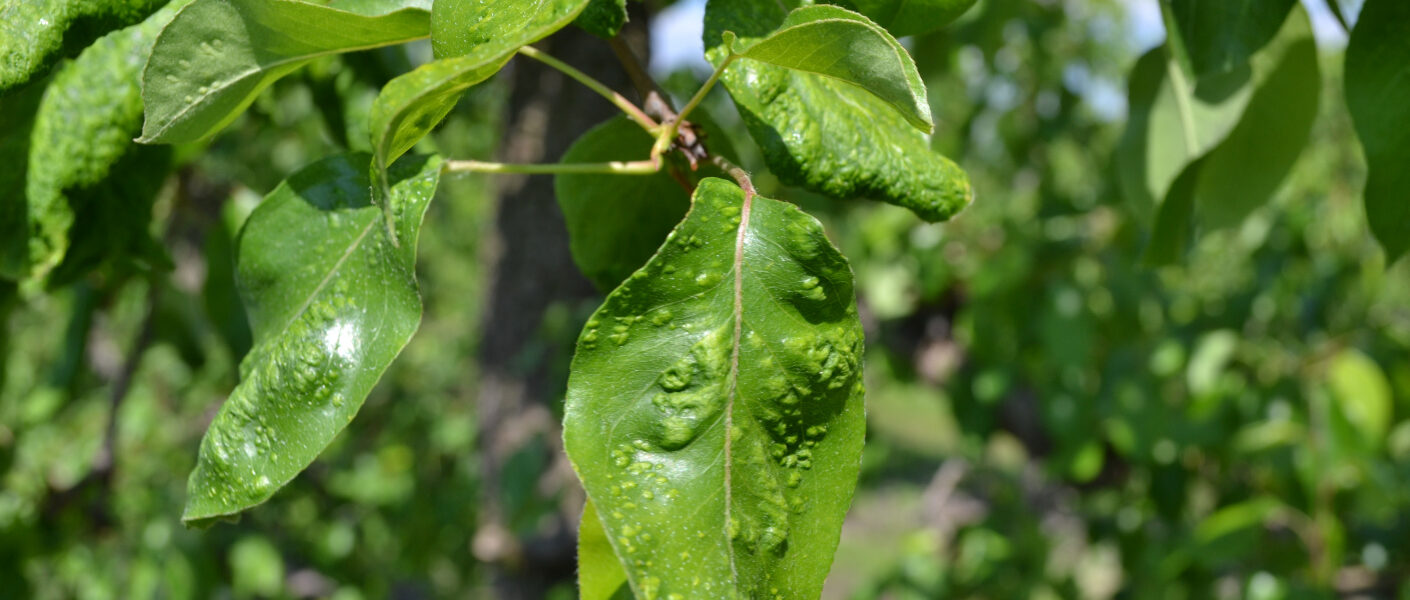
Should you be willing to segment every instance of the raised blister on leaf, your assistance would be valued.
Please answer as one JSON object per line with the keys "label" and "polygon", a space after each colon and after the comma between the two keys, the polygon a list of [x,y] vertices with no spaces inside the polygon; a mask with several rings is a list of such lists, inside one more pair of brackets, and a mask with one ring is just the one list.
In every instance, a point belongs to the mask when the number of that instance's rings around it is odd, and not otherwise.
{"label": "raised blister on leaf", "polygon": [[[749,132],[762,149],[767,166],[785,183],[802,186],[838,198],[867,197],[906,207],[927,221],[944,221],[965,208],[974,198],[968,177],[955,163],[931,150],[928,138],[909,123],[890,104],[853,84],[830,77],[790,69],[741,57],[725,70],[721,80],[739,108]],[[745,0],[712,0],[706,7],[705,40],[708,57],[718,65],[730,53],[723,43],[726,31],[738,34],[737,48],[746,48],[773,33],[789,14],[779,3],[758,3]]]}
{"label": "raised blister on leaf", "polygon": [[236,247],[237,284],[251,321],[255,344],[240,366],[241,381],[222,406],[203,438],[195,468],[190,477],[184,521],[200,523],[233,515],[262,502],[304,469],[352,419],[378,379],[419,325],[421,307],[414,274],[415,248],[421,221],[439,180],[440,159],[420,157],[403,160],[392,168],[391,204],[401,245],[395,245],[387,231],[382,210],[371,203],[366,154],[327,158],[296,173],[274,190],[246,221]]}
{"label": "raised blister on leaf", "polygon": [[153,49],[143,76],[143,99],[147,112],[141,141],[147,143],[173,143],[195,141],[217,132],[240,114],[266,86],[320,56],[398,44],[427,37],[430,30],[429,13],[414,7],[371,16],[310,3],[286,0],[195,0],[162,32]]}
{"label": "raised blister on leaf", "polygon": [[17,87],[44,73],[58,58],[76,55],[99,37],[115,29],[138,23],[165,4],[168,0],[10,0],[0,3],[0,71],[0,93]]}
{"label": "raised blister on leaf", "polygon": [[432,15],[432,39],[435,56],[439,58],[461,56],[486,46],[509,52],[542,38],[572,23],[584,10],[592,0],[539,0],[530,2],[522,0],[435,0]]}
{"label": "raised blister on leaf", "polygon": [[740,597],[815,598],[820,593],[857,477],[864,426],[861,374],[862,334],[857,316],[850,269],[815,220],[786,203],[747,195],[736,184],[707,178],[697,188],[690,213],[646,265],[614,291],[585,325],[571,369],[565,416],[565,445],[637,597]]}

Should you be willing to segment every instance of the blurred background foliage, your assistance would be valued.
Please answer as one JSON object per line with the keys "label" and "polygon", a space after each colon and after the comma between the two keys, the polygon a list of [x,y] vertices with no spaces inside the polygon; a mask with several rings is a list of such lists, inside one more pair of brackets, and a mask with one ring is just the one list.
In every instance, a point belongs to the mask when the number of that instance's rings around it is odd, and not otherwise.
{"label": "blurred background foliage", "polygon": [[[868,339],[869,436],[861,479],[825,596],[831,598],[1157,598],[1184,599],[1410,598],[1410,422],[1410,260],[1389,264],[1369,234],[1360,198],[1366,170],[1340,90],[1340,44],[1320,44],[1323,95],[1310,142],[1273,198],[1233,226],[1200,233],[1181,261],[1156,268],[1141,261],[1151,235],[1150,215],[1121,196],[1112,160],[1124,128],[1126,73],[1152,41],[1131,30],[1145,0],[987,1],[949,29],[907,41],[926,79],[938,125],[933,146],[962,162],[975,181],[976,204],[949,224],[927,225],[892,205],[825,200],[760,177],[761,192],[798,203],[819,217],[854,266]],[[273,86],[236,124],[207,144],[176,149],[177,169],[156,200],[152,230],[170,254],[170,270],[114,260],[66,287],[22,300],[0,288],[0,596],[46,598],[493,597],[495,571],[539,578],[547,598],[574,598],[572,573],[540,566],[512,540],[545,539],[541,531],[581,502],[581,493],[548,485],[562,450],[540,436],[487,464],[478,453],[478,362],[495,241],[496,182],[471,176],[446,182],[427,221],[418,263],[426,313],[421,329],[345,433],[305,474],[239,523],[186,531],[178,520],[198,440],[237,376],[236,366],[251,341],[231,281],[230,249],[243,218],[283,177],[326,154],[365,147],[367,111],[382,83],[429,57],[428,47],[415,45],[325,59]],[[474,90],[422,149],[461,158],[494,156],[502,141],[513,71]],[[548,409],[557,417],[570,347],[595,298],[552,300],[508,364],[527,373],[547,373]],[[751,167],[762,168],[721,92],[705,104]],[[701,75],[687,65],[660,75],[672,91],[691,92]],[[481,484],[487,469],[498,474],[492,491]],[[654,12],[699,9],[686,2]]]}

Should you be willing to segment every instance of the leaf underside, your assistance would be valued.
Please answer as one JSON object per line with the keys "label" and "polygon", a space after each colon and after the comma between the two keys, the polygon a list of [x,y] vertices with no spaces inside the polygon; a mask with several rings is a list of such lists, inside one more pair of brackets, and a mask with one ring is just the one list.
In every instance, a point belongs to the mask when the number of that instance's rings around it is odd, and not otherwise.
{"label": "leaf underside", "polygon": [[565,446],[637,597],[817,598],[828,569],[857,476],[864,429],[861,373],[862,333],[856,311],[850,268],[813,219],[790,205],[758,196],[748,200],[741,188],[720,179],[705,179],[697,188],[691,210],[649,263],[614,291],[588,322],[579,340],[570,375],[565,411]]}
{"label": "leaf underside", "polygon": [[440,159],[425,157],[407,158],[392,168],[391,205],[400,246],[391,243],[381,209],[371,203],[366,154],[334,156],[304,168],[276,188],[248,218],[236,247],[237,284],[251,321],[255,344],[240,366],[241,380],[208,428],[187,487],[189,495],[183,521],[199,524],[233,515],[264,501],[306,467],[351,420],[382,373],[407,343],[419,324],[421,309],[414,273],[415,249],[421,221],[439,180]]}
{"label": "leaf underside", "polygon": [[[762,149],[768,168],[784,182],[838,198],[867,197],[906,207],[927,221],[945,221],[973,201],[968,176],[953,162],[930,149],[927,137],[915,129],[890,105],[857,86],[830,78],[742,58],[727,67],[721,79],[739,108],[749,132]],[[747,0],[712,0],[707,6],[705,28],[707,55],[718,64],[728,50],[722,47],[722,35],[726,30],[739,34],[742,44],[767,36],[786,19],[785,9],[776,3],[757,3]]]}

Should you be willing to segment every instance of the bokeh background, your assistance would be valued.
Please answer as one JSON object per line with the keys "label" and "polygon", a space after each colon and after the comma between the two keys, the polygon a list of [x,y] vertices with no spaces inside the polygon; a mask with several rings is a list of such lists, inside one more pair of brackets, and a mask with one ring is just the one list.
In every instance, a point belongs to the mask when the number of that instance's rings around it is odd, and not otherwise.
{"label": "bokeh background", "polygon": [[[825,598],[1182,599],[1410,598],[1410,344],[1410,260],[1390,265],[1368,233],[1360,196],[1366,169],[1339,90],[1344,34],[1320,0],[1305,1],[1317,30],[1325,89],[1311,142],[1274,198],[1236,226],[1203,233],[1180,263],[1156,268],[1141,262],[1151,222],[1120,195],[1111,163],[1126,117],[1126,72],[1164,34],[1155,0],[984,0],[952,28],[906,41],[926,79],[938,124],[933,146],[962,163],[974,180],[976,204],[950,223],[930,226],[892,205],[828,200],[782,187],[766,175],[723,92],[705,103],[767,195],[795,202],[819,217],[853,265],[867,339],[868,439],[861,478]],[[428,46],[416,45],[321,60],[278,83],[210,144],[176,149],[180,170],[162,189],[154,225],[175,267],[142,272],[113,265],[53,293],[0,306],[0,598],[574,598],[574,528],[583,497],[562,455],[557,424],[572,342],[601,297],[573,268],[549,179],[460,177],[444,184],[423,236],[418,269],[427,312],[420,331],[345,432],[305,474],[238,523],[187,531],[179,522],[186,480],[205,426],[233,385],[251,338],[231,282],[230,247],[243,218],[283,177],[326,154],[365,147],[367,110],[383,82],[430,58]],[[536,66],[516,60],[506,72],[474,90],[422,149],[457,157],[554,160],[577,134],[610,115],[610,107]],[[636,5],[627,36],[668,89],[687,96],[702,79],[698,28],[703,1]],[[604,43],[571,30],[547,41],[548,50],[627,91],[631,87]]]}

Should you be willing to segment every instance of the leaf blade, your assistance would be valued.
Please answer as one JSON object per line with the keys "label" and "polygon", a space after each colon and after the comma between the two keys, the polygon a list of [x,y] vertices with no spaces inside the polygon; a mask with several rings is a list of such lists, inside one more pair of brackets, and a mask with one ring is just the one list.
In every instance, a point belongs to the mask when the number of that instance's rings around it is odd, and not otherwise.
{"label": "leaf blade", "polygon": [[850,269],[814,220],[787,204],[761,197],[748,198],[736,185],[710,178],[698,186],[691,211],[650,263],[611,294],[583,331],[570,375],[565,418],[565,445],[638,597],[679,595],[817,597],[827,572],[857,475],[864,424],[860,375],[861,331],[857,318]]}
{"label": "leaf blade", "polygon": [[241,365],[241,380],[208,428],[188,483],[188,500],[182,521],[194,524],[231,516],[264,501],[307,466],[356,413],[368,393],[417,328],[422,311],[414,275],[415,248],[421,222],[439,179],[440,159],[424,158],[398,163],[392,198],[401,246],[393,246],[380,208],[371,204],[365,155],[342,155],[316,162],[283,182],[248,218],[237,243],[237,283],[249,315],[256,343]]}
{"label": "leaf blade", "polygon": [[174,143],[195,141],[213,135],[239,115],[265,87],[319,56],[398,44],[424,38],[429,34],[429,13],[417,8],[406,8],[375,17],[295,0],[197,0],[182,10],[158,38],[143,74],[143,99],[148,113],[140,143]]}
{"label": "leaf blade", "polygon": [[573,22],[584,10],[592,0],[543,0],[536,2],[524,2],[517,0],[489,0],[485,2],[470,0],[435,0],[432,15],[432,42],[436,58],[462,56],[487,46],[509,52],[547,36]]}
{"label": "leaf blade", "polygon": [[0,93],[14,89],[45,73],[57,58],[75,56],[100,37],[111,31],[138,23],[166,4],[165,0],[21,0],[0,4],[0,30],[6,33],[0,37],[0,56],[6,57],[0,65]]}
{"label": "leaf blade", "polygon": [[1385,250],[1390,263],[1410,251],[1410,201],[1404,192],[1410,188],[1410,172],[1403,167],[1410,159],[1410,109],[1403,100],[1410,96],[1410,41],[1404,34],[1410,23],[1410,5],[1392,0],[1366,0],[1346,48],[1344,90],[1348,108],[1365,153],[1369,172],[1364,192],[1367,217],[1372,232]]}
{"label": "leaf blade", "polygon": [[927,33],[941,28],[955,21],[973,6],[978,0],[841,0],[835,3],[864,14],[897,37]]}

